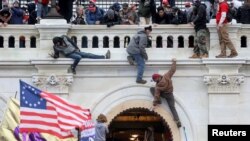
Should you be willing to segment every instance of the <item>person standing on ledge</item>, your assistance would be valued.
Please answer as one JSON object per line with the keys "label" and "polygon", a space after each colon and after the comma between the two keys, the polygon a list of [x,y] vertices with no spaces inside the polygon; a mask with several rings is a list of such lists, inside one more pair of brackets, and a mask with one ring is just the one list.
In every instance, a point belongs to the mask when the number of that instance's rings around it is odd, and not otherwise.
{"label": "person standing on ledge", "polygon": [[147,81],[142,79],[144,71],[145,65],[145,60],[148,60],[148,56],[146,52],[146,48],[148,43],[148,37],[149,35],[152,31],[152,27],[150,26],[146,27],[145,26],[144,30],[139,31],[136,35],[134,35],[132,39],[128,45],[127,49],[127,53],[130,55],[127,58],[130,64],[133,65],[135,60],[137,66],[137,74],[136,83],[143,84],[147,83]]}
{"label": "person standing on ledge", "polygon": [[161,97],[165,98],[173,115],[173,116],[178,128],[179,128],[182,126],[180,121],[179,118],[178,114],[175,107],[175,101],[173,93],[173,86],[172,81],[171,79],[174,74],[176,70],[176,59],[174,58],[173,57],[172,62],[171,69],[166,73],[163,76],[159,74],[153,74],[152,77],[153,81],[157,83],[156,84],[155,87],[151,87],[150,90],[151,93],[154,97],[153,106],[155,106],[159,104],[161,104]]}
{"label": "person standing on ledge", "polygon": [[[228,29],[227,31],[227,26],[228,20],[227,22],[226,15],[227,15],[229,11],[229,7],[226,1],[222,0],[219,0],[219,7],[218,11],[216,15],[217,30],[218,32],[219,40],[221,51],[221,53],[215,57],[218,58],[232,58],[238,56],[238,54],[232,42],[229,38]],[[231,50],[231,54],[228,56],[226,56],[226,47],[227,47]]]}

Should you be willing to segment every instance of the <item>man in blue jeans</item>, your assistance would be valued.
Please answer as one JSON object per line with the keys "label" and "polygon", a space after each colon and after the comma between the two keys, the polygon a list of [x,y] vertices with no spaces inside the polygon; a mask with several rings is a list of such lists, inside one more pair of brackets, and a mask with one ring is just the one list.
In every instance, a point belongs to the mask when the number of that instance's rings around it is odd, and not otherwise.
{"label": "man in blue jeans", "polygon": [[147,47],[148,41],[148,37],[152,30],[152,27],[151,26],[145,27],[144,30],[139,31],[131,40],[127,48],[127,52],[129,55],[127,59],[132,66],[134,64],[133,60],[136,62],[137,66],[137,76],[136,83],[143,84],[144,84],[148,81],[142,79],[144,71],[145,65],[145,60],[148,60],[148,56],[145,49]]}
{"label": "man in blue jeans", "polygon": [[63,35],[59,37],[54,37],[53,39],[54,47],[53,45],[54,50],[54,54],[49,54],[54,58],[58,58],[60,52],[68,58],[70,58],[74,59],[74,63],[71,65],[71,69],[73,74],[76,74],[76,67],[82,58],[102,59],[110,59],[110,53],[109,49],[105,55],[97,55],[89,53],[83,52],[81,52],[79,48],[77,46],[70,38],[65,35]]}

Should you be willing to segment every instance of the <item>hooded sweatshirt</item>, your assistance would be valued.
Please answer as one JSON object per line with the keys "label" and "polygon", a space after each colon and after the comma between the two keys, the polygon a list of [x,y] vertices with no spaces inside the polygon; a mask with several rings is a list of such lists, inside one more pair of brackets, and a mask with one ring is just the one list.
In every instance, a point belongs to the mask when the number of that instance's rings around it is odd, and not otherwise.
{"label": "hooded sweatshirt", "polygon": [[127,48],[127,52],[130,54],[141,54],[143,56],[147,54],[145,49],[147,46],[148,42],[148,38],[146,33],[145,30],[142,30],[138,32],[132,39],[129,44]]}

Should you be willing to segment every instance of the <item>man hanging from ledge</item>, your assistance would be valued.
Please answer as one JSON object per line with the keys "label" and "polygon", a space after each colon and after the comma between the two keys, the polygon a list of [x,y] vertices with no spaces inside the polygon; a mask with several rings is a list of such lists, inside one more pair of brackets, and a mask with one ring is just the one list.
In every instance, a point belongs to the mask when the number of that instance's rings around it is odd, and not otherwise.
{"label": "man hanging from ledge", "polygon": [[174,57],[172,60],[172,65],[170,70],[162,76],[163,75],[157,74],[153,74],[152,77],[153,81],[157,83],[156,84],[155,87],[151,87],[150,90],[151,94],[153,94],[154,98],[153,105],[155,106],[159,104],[161,104],[161,97],[165,98],[168,104],[173,115],[175,121],[178,127],[181,127],[181,122],[180,122],[178,114],[175,108],[175,101],[173,93],[173,86],[172,81],[171,79],[174,74],[176,70],[176,60]]}
{"label": "man hanging from ledge", "polygon": [[73,74],[76,74],[76,67],[82,58],[102,59],[110,59],[110,53],[109,49],[105,55],[97,55],[89,53],[83,52],[81,52],[79,48],[77,46],[70,38],[65,35],[63,35],[59,37],[54,37],[53,39],[54,47],[53,45],[54,53],[49,55],[56,59],[57,58],[59,58],[59,53],[61,53],[67,57],[67,58],[71,58],[74,59],[74,63],[71,65],[71,69]]}

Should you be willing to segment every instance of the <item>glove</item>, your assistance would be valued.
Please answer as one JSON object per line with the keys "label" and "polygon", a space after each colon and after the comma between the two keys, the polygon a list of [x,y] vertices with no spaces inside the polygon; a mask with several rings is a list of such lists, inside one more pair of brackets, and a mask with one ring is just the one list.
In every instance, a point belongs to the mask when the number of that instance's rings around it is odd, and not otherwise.
{"label": "glove", "polygon": [[114,25],[111,21],[110,23],[107,23],[107,27],[110,27]]}

